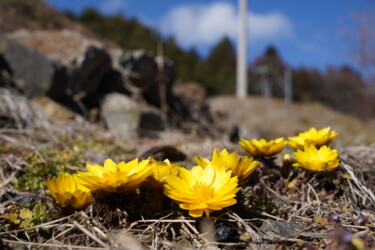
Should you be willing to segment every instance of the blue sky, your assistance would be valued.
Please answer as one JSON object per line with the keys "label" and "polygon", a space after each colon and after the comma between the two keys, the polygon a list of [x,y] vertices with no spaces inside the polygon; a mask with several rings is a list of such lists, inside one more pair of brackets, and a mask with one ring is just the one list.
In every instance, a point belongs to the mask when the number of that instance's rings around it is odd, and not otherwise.
{"label": "blue sky", "polygon": [[[248,57],[250,62],[263,53],[267,45],[275,45],[285,62],[294,67],[315,67],[322,70],[329,65],[339,66],[345,64],[360,70],[350,56],[350,49],[351,45],[341,34],[345,27],[352,25],[353,15],[356,11],[361,11],[375,7],[374,0],[342,0],[338,1],[320,0],[249,0],[248,6],[249,20],[249,47]],[[236,24],[238,17],[237,0],[223,0],[219,1],[209,0],[125,0],[45,0],[59,10],[70,10],[77,13],[88,7],[93,7],[105,14],[123,13],[127,17],[134,17],[161,32],[164,36],[173,35],[183,48],[195,47],[204,57],[216,42],[225,35],[230,37],[235,44],[237,37],[237,28]]]}

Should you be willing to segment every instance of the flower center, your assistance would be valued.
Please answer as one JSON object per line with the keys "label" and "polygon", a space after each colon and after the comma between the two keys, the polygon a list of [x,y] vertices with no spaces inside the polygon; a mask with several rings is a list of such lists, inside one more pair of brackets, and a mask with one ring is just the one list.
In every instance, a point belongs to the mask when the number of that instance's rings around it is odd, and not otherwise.
{"label": "flower center", "polygon": [[210,187],[205,184],[199,183],[197,183],[193,188],[194,193],[197,195],[197,199],[201,202],[206,201],[215,197],[215,194],[213,188]]}

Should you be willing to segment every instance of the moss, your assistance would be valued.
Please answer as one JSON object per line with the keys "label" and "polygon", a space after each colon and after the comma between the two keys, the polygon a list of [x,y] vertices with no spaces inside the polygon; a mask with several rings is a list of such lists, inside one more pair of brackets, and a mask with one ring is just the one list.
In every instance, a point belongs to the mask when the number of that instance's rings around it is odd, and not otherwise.
{"label": "moss", "polygon": [[17,179],[13,180],[13,185],[18,189],[30,191],[39,191],[45,187],[46,180],[52,177],[57,175],[61,172],[65,172],[72,173],[79,166],[84,165],[85,160],[81,152],[73,152],[69,150],[53,150],[49,151],[41,150],[42,151],[34,152],[30,153],[23,156],[28,165]]}

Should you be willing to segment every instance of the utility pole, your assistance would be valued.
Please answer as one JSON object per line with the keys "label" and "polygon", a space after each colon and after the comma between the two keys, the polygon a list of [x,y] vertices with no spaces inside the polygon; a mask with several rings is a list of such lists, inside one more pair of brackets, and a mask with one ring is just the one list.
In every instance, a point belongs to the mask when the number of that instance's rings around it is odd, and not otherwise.
{"label": "utility pole", "polygon": [[241,99],[246,98],[247,94],[247,24],[248,20],[247,9],[247,0],[239,0],[239,20],[240,18],[239,27],[238,47],[237,52],[237,64],[236,87],[236,96]]}

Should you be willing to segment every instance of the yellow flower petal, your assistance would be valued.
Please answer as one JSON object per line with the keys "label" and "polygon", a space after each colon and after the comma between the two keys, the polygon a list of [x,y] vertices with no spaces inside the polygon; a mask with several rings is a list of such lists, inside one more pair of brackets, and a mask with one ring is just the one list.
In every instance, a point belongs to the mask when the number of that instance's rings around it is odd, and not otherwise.
{"label": "yellow flower petal", "polygon": [[199,217],[203,215],[203,211],[208,217],[211,210],[220,210],[225,207],[232,205],[236,203],[235,194],[239,189],[238,187],[237,189],[238,181],[237,177],[230,177],[232,171],[227,171],[223,168],[215,168],[210,164],[203,168],[200,166],[193,167],[190,171],[183,169],[181,171],[180,176],[170,176],[166,181],[164,194],[174,200],[180,203],[180,208],[188,210],[191,217]]}
{"label": "yellow flower petal", "polygon": [[182,168],[175,164],[171,164],[169,160],[167,159],[162,162],[158,162],[153,159],[150,161],[153,171],[153,175],[154,179],[158,181],[163,184],[165,183],[166,178],[173,175],[174,176],[178,176],[180,173],[180,169]]}
{"label": "yellow flower petal", "polygon": [[313,145],[309,146],[305,146],[304,150],[298,150],[294,155],[296,162],[292,166],[303,168],[310,171],[319,172],[324,172],[331,171],[339,166],[339,161],[338,154],[337,150],[333,150],[326,146],[322,146],[322,147],[318,149]]}
{"label": "yellow flower petal", "polygon": [[144,160],[138,163],[138,159],[133,160],[127,163],[121,162],[118,164],[114,163],[111,159],[107,159],[104,163],[104,167],[97,165],[87,165],[88,172],[78,172],[77,177],[82,181],[82,185],[88,188],[93,192],[103,191],[108,192],[123,192],[129,190],[135,189],[148,177],[152,174],[152,169],[150,165],[150,160]]}
{"label": "yellow flower petal", "polygon": [[249,153],[254,156],[271,156],[276,154],[282,151],[286,143],[285,139],[283,138],[279,138],[275,140],[266,141],[265,139],[261,139],[259,140],[253,139],[250,141],[243,139],[239,141],[239,143],[243,149]]}
{"label": "yellow flower petal", "polygon": [[324,145],[328,145],[334,138],[338,136],[338,133],[334,131],[330,131],[331,127],[325,127],[325,128],[318,130],[315,128],[311,128],[307,131],[300,133],[296,136],[292,137],[289,137],[289,140],[288,145],[289,145],[294,148],[297,149],[303,150],[305,146],[309,147],[307,146],[313,145],[318,148]]}
{"label": "yellow flower petal", "polygon": [[[227,150],[225,149],[219,152],[214,149],[212,155],[212,160],[204,159],[199,156],[196,156],[195,159],[200,167],[205,168],[210,165],[217,169],[222,168],[226,171],[230,170],[233,176],[237,176],[240,182],[244,182],[260,163],[257,161],[253,161],[253,158],[249,158],[245,156],[240,158],[236,153],[229,154]],[[212,186],[216,186],[215,182]]]}
{"label": "yellow flower petal", "polygon": [[80,209],[85,207],[91,202],[93,198],[90,191],[82,185],[76,175],[72,175],[65,173],[61,173],[58,177],[54,177],[47,182],[47,188],[49,189],[50,193],[57,203],[63,206],[70,206],[76,209]]}

